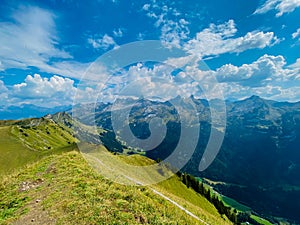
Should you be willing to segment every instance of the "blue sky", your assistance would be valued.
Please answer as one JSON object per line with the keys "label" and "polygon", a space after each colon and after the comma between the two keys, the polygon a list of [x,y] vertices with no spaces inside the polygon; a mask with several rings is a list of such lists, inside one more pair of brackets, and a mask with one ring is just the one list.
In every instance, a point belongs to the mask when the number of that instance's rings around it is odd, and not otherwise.
{"label": "blue sky", "polygon": [[[166,46],[183,50],[189,55],[195,55],[206,63],[211,70],[200,76],[214,76],[226,99],[243,99],[254,94],[269,99],[284,101],[300,101],[300,27],[299,23],[300,13],[300,0],[253,0],[249,1],[231,0],[205,0],[171,1],[167,0],[155,1],[136,1],[114,0],[77,1],[73,0],[25,1],[3,0],[0,9],[0,89],[1,105],[16,105],[28,103],[49,107],[72,104],[75,94],[79,92],[83,99],[98,93],[90,88],[79,90],[77,84],[89,65],[106,52],[130,42],[146,40],[159,40]],[[122,82],[131,82],[135,77],[144,78],[160,70],[149,67],[145,64],[131,67],[122,78]],[[197,96],[197,89],[187,80],[181,79],[180,89]],[[161,87],[156,84],[155,88],[162,90],[168,86]],[[148,85],[153,83],[143,83],[143,88]],[[178,91],[171,94],[176,95]]]}

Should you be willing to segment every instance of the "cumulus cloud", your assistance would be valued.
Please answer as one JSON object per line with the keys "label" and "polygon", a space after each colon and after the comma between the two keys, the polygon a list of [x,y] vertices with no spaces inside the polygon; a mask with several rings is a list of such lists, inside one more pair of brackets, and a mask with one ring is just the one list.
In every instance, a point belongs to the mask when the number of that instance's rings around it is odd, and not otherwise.
{"label": "cumulus cloud", "polygon": [[242,66],[238,67],[231,64],[227,64],[223,66],[216,70],[216,76],[220,82],[237,82],[242,83],[249,86],[260,86],[264,85],[264,81],[268,80],[270,77],[277,78],[283,78],[283,76],[288,74],[289,70],[284,70],[283,68],[286,63],[284,57],[280,55],[278,56],[264,55],[254,62],[250,64],[243,64]]}
{"label": "cumulus cloud", "polygon": [[[169,100],[177,96],[188,97],[192,95],[198,98],[204,98],[209,99],[220,98],[224,94],[225,99],[241,99],[255,95],[275,100],[282,100],[295,101],[299,100],[300,72],[299,59],[293,64],[287,67],[285,58],[280,55],[275,56],[266,54],[249,64],[245,64],[238,66],[231,64],[227,64],[213,71],[208,70],[204,67],[199,67],[199,61],[194,61],[193,57],[180,58],[167,60],[165,64],[157,64],[150,67],[145,64],[139,63],[128,68],[117,75],[111,77],[97,92],[91,85],[90,92],[92,97],[97,95],[99,101],[113,101],[117,98],[128,97],[133,97],[137,98],[141,97],[158,100]],[[181,70],[174,73],[174,67],[169,65],[177,65],[181,67]],[[230,36],[230,31],[225,35]]]}
{"label": "cumulus cloud", "polygon": [[38,99],[48,102],[46,103],[54,102],[57,104],[67,105],[71,103],[73,97],[75,92],[74,81],[68,78],[64,78],[56,75],[49,78],[43,78],[38,74],[34,74],[34,76],[28,75],[23,83],[13,85],[12,93],[11,93],[13,97],[16,97],[22,99]]}
{"label": "cumulus cloud", "polygon": [[294,11],[296,8],[300,6],[300,1],[298,0],[268,0],[253,13],[255,14],[263,14],[268,12],[272,10],[276,10],[277,12],[276,17],[280,17],[281,16],[285,13],[289,13]]}
{"label": "cumulus cloud", "polygon": [[273,87],[273,88],[277,89],[277,92],[273,93],[270,94],[270,98],[271,98],[278,101],[291,101],[293,102],[300,101],[299,97],[300,95],[300,87],[298,82],[298,86],[295,86],[287,88],[279,87],[281,86]]}
{"label": "cumulus cloud", "polygon": [[196,34],[194,38],[190,37],[189,21],[184,18],[180,12],[174,8],[163,5],[156,4],[145,4],[142,8],[146,13],[147,16],[155,20],[154,25],[161,30],[160,40],[168,47],[173,47],[182,48],[191,53],[201,57],[210,56],[214,56],[226,53],[239,53],[249,49],[260,48],[260,49],[277,44],[281,41],[277,38],[273,32],[266,32],[255,30],[247,33],[243,36],[237,38],[237,29],[234,20],[230,20],[222,24],[210,24],[209,27],[204,29]]}
{"label": "cumulus cloud", "polygon": [[[169,100],[177,96],[188,97],[192,95],[198,98],[205,98],[210,99],[222,97],[223,93],[226,99],[242,99],[255,94],[269,99],[295,101],[299,100],[300,74],[299,59],[293,64],[287,67],[285,58],[281,55],[275,56],[266,54],[249,64],[244,64],[240,66],[227,64],[213,71],[205,70],[205,68],[199,67],[199,61],[194,61],[193,57],[166,60],[166,64],[158,64],[150,66],[140,63],[133,65],[128,68],[124,69],[117,74],[109,77],[107,81],[103,83],[103,79],[88,81],[81,86],[77,91],[77,101],[86,102],[105,101],[103,102],[113,101],[117,98],[128,97],[133,97],[138,98],[143,97],[148,99],[163,100]],[[169,65],[177,65],[183,70],[173,73],[174,67]],[[98,71],[102,68],[94,68]],[[228,33],[226,35],[230,36],[232,34]]]}
{"label": "cumulus cloud", "polygon": [[139,64],[131,66],[126,70],[122,71],[121,75],[111,77],[109,81],[105,84],[106,86],[101,93],[101,97],[106,100],[109,96],[110,98],[115,97],[133,97],[138,98],[142,96],[149,99],[157,98],[162,99],[168,99],[172,96],[173,98],[177,96],[181,90],[174,86],[174,81],[170,77],[170,73],[172,70],[169,66],[163,65],[156,65],[152,68],[149,68],[139,63]]}
{"label": "cumulus cloud", "polygon": [[293,64],[289,66],[286,66],[286,62],[284,57],[280,55],[276,56],[268,55],[264,55],[250,64],[244,64],[240,66],[236,66],[231,64],[227,64],[214,71],[210,71],[210,76],[216,76],[222,87],[226,98],[241,99],[254,95],[258,95],[265,98],[281,101],[283,100],[288,101],[300,101],[299,93],[300,91],[300,60],[298,60]]}
{"label": "cumulus cloud", "polygon": [[287,67],[294,69],[298,69],[300,72],[300,58],[298,58],[295,63],[292,64]]}
{"label": "cumulus cloud", "polygon": [[97,96],[101,94],[102,89],[104,88],[104,84],[95,82],[92,87],[75,87],[74,80],[55,75],[48,78],[37,74],[32,75],[28,75],[22,83],[15,84],[11,86],[6,86],[2,80],[0,80],[0,93],[1,103],[7,106],[12,105],[29,104],[33,104],[39,106],[47,107],[62,106],[70,105],[75,102],[79,103],[88,102],[95,102]]}
{"label": "cumulus cloud", "polygon": [[131,66],[127,69],[115,76],[111,76],[108,81],[103,84],[104,85],[98,93],[98,100],[103,101],[114,101],[115,98],[122,98],[127,97],[138,98],[142,97],[148,99],[163,101],[169,100],[178,96],[187,97],[193,95],[196,97],[203,97],[203,91],[206,92],[208,98],[212,98],[220,96],[220,91],[217,90],[217,81],[212,79],[212,76],[206,76],[206,74],[198,68],[197,69],[198,63],[191,65],[185,69],[172,73],[174,70],[173,66],[165,64],[156,64],[150,67],[145,64],[139,63],[136,65]]}
{"label": "cumulus cloud", "polygon": [[241,37],[235,37],[237,30],[235,24],[233,20],[229,20],[229,21],[219,25],[212,24],[207,28],[197,33],[195,38],[191,39],[184,45],[184,49],[190,53],[197,55],[202,58],[206,56],[211,56],[218,55],[226,53],[239,53],[245,51],[249,49],[260,48],[264,48],[275,44],[279,41],[273,32],[252,31]]}
{"label": "cumulus cloud", "polygon": [[92,47],[96,49],[100,49],[107,50],[107,49],[116,47],[117,45],[114,39],[110,36],[106,34],[102,36],[104,37],[93,39],[95,38],[88,38],[88,43],[92,45]]}

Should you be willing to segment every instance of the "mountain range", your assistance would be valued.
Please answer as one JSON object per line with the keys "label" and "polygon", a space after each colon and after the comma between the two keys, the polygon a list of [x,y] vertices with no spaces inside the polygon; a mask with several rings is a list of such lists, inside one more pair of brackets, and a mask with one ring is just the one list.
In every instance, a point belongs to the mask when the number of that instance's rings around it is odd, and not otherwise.
{"label": "mountain range", "polygon": [[[93,131],[92,127],[87,126],[75,120],[67,113],[57,113],[39,118],[33,118],[18,120],[0,121],[0,224],[88,224],[217,224],[232,224],[224,213],[221,214],[217,208],[203,196],[185,185],[177,175],[173,176],[157,184],[146,186],[140,184],[130,185],[123,185],[107,178],[90,164],[89,158],[94,154],[80,152],[78,148],[81,144],[98,151],[118,162],[140,167],[155,164],[153,160],[138,154],[111,154],[97,139],[98,135],[107,132],[100,129],[98,134]],[[158,173],[166,174],[172,172],[164,165],[160,163]],[[210,190],[207,185],[204,190]],[[103,165],[102,170],[108,169]],[[86,140],[85,144],[79,140]],[[126,175],[126,181],[130,178]],[[99,161],[104,159],[99,157]]]}
{"label": "mountain range", "polygon": [[47,114],[52,114],[68,110],[72,107],[70,106],[59,106],[48,108],[50,107],[45,107],[39,106],[32,104],[22,104],[20,105],[14,105],[8,106],[4,105],[0,105],[0,120],[12,120],[30,118],[38,118],[43,116]]}
{"label": "mountain range", "polygon": [[[193,155],[182,171],[190,173],[198,177],[204,177],[213,182],[215,189],[237,200],[266,215],[270,215],[274,218],[283,217],[300,223],[300,217],[298,211],[300,207],[300,188],[300,103],[279,102],[263,99],[256,95],[241,101],[231,102],[226,102],[226,130],[220,131],[224,133],[224,140],[218,155],[212,164],[204,171],[200,172],[198,168],[212,129],[211,118],[211,113],[208,101],[199,99],[191,98],[196,107],[200,125],[200,133],[197,146]],[[80,121],[90,125],[94,124],[112,132],[114,137],[118,141],[118,132],[114,133],[113,124],[111,118],[112,110],[118,111],[117,115],[123,118],[122,112],[129,112],[129,126],[133,134],[142,140],[151,136],[149,125],[151,118],[158,117],[165,121],[167,128],[164,140],[151,151],[146,151],[146,155],[153,159],[166,159],[176,147],[178,143],[182,126],[192,127],[195,122],[194,118],[187,124],[182,124],[178,112],[170,102],[160,102],[142,99],[137,100],[125,99],[118,103],[118,108],[109,103],[100,103],[96,105],[85,105],[83,110],[79,107],[72,110]],[[182,107],[189,107],[187,103],[182,103]],[[122,126],[126,127],[126,120]],[[125,110],[128,106],[130,110]],[[134,142],[125,145],[134,144]]]}
{"label": "mountain range", "polygon": [[[57,121],[65,127],[69,127],[76,131],[77,139],[96,144],[103,144],[110,152],[132,154],[140,153],[154,160],[165,160],[177,146],[183,127],[189,128],[199,122],[200,128],[200,134],[198,138],[198,143],[192,156],[186,165],[180,170],[201,178],[218,192],[237,200],[245,205],[250,207],[272,221],[279,221],[283,218],[294,224],[300,224],[300,218],[298,212],[300,205],[300,154],[299,150],[300,142],[300,102],[279,102],[263,99],[256,95],[241,101],[226,101],[226,129],[217,130],[224,135],[224,140],[216,158],[210,166],[204,171],[199,171],[199,164],[208,142],[211,130],[216,128],[212,123],[210,104],[207,100],[190,98],[197,111],[196,116],[191,114],[192,110],[186,110],[184,116],[192,119],[183,124],[180,120],[183,116],[179,114],[180,110],[171,104],[177,102],[181,106],[187,109],[191,106],[190,102],[184,99],[177,98],[167,102],[161,102],[142,99],[137,100],[131,99],[124,99],[118,103],[117,107],[110,103],[103,103],[79,105],[68,111],[79,124],[74,123],[68,114],[60,113],[48,117],[53,121]],[[129,112],[128,121],[124,120],[120,127],[126,127],[127,121],[134,136],[140,139],[145,139],[151,136],[151,131],[149,124],[152,118],[158,117],[162,119],[167,128],[164,138],[160,144],[150,151],[136,148],[136,141],[126,142],[119,136],[121,132],[113,130],[112,111],[121,118],[125,118],[123,114]],[[81,127],[97,125],[97,132],[88,132]],[[13,113],[13,108],[10,108],[10,113]]]}

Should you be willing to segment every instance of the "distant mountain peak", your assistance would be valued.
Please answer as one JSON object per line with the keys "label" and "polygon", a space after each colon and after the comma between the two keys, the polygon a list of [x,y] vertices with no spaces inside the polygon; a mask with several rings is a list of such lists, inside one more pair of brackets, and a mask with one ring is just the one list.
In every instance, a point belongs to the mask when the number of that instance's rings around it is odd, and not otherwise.
{"label": "distant mountain peak", "polygon": [[239,101],[235,101],[238,102],[253,101],[265,101],[265,99],[257,95],[253,95],[249,97]]}
{"label": "distant mountain peak", "polygon": [[259,100],[257,99],[262,99],[260,96],[256,95],[252,95],[252,96],[247,99]]}

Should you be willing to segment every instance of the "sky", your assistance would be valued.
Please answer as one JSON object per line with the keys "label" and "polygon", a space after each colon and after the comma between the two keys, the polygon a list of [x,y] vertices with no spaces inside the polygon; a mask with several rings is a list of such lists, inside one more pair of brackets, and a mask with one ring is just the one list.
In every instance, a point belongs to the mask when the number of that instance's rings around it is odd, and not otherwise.
{"label": "sky", "polygon": [[[214,87],[209,87],[213,99],[216,85],[224,98],[230,100],[239,100],[255,95],[271,100],[295,102],[300,100],[300,0],[253,0],[249,1],[231,0],[189,0],[185,1],[153,0],[148,1],[102,0],[81,1],[77,0],[34,0],[30,1],[2,0],[0,7],[0,105],[5,106],[27,104],[33,104],[46,107],[69,105],[79,96],[81,100],[92,99],[96,96],[100,99],[113,99],[110,95],[117,95],[124,89],[124,85],[131,84],[133,90],[151,95],[174,97],[178,95],[190,94],[200,97],[206,78],[214,79]],[[90,86],[80,84],[83,77],[97,59],[108,52],[115,51],[130,42],[156,40],[169,49],[176,48],[184,52],[187,57],[177,59],[177,65],[188,59],[197,58],[197,62],[174,75],[170,75],[170,67],[166,66],[167,62],[153,65],[145,62],[129,65],[107,83],[108,76],[104,79],[97,78],[97,82]],[[200,60],[210,69],[204,71],[199,64]],[[158,82],[153,78],[165,78]],[[146,50],[142,54],[149,54]]]}

